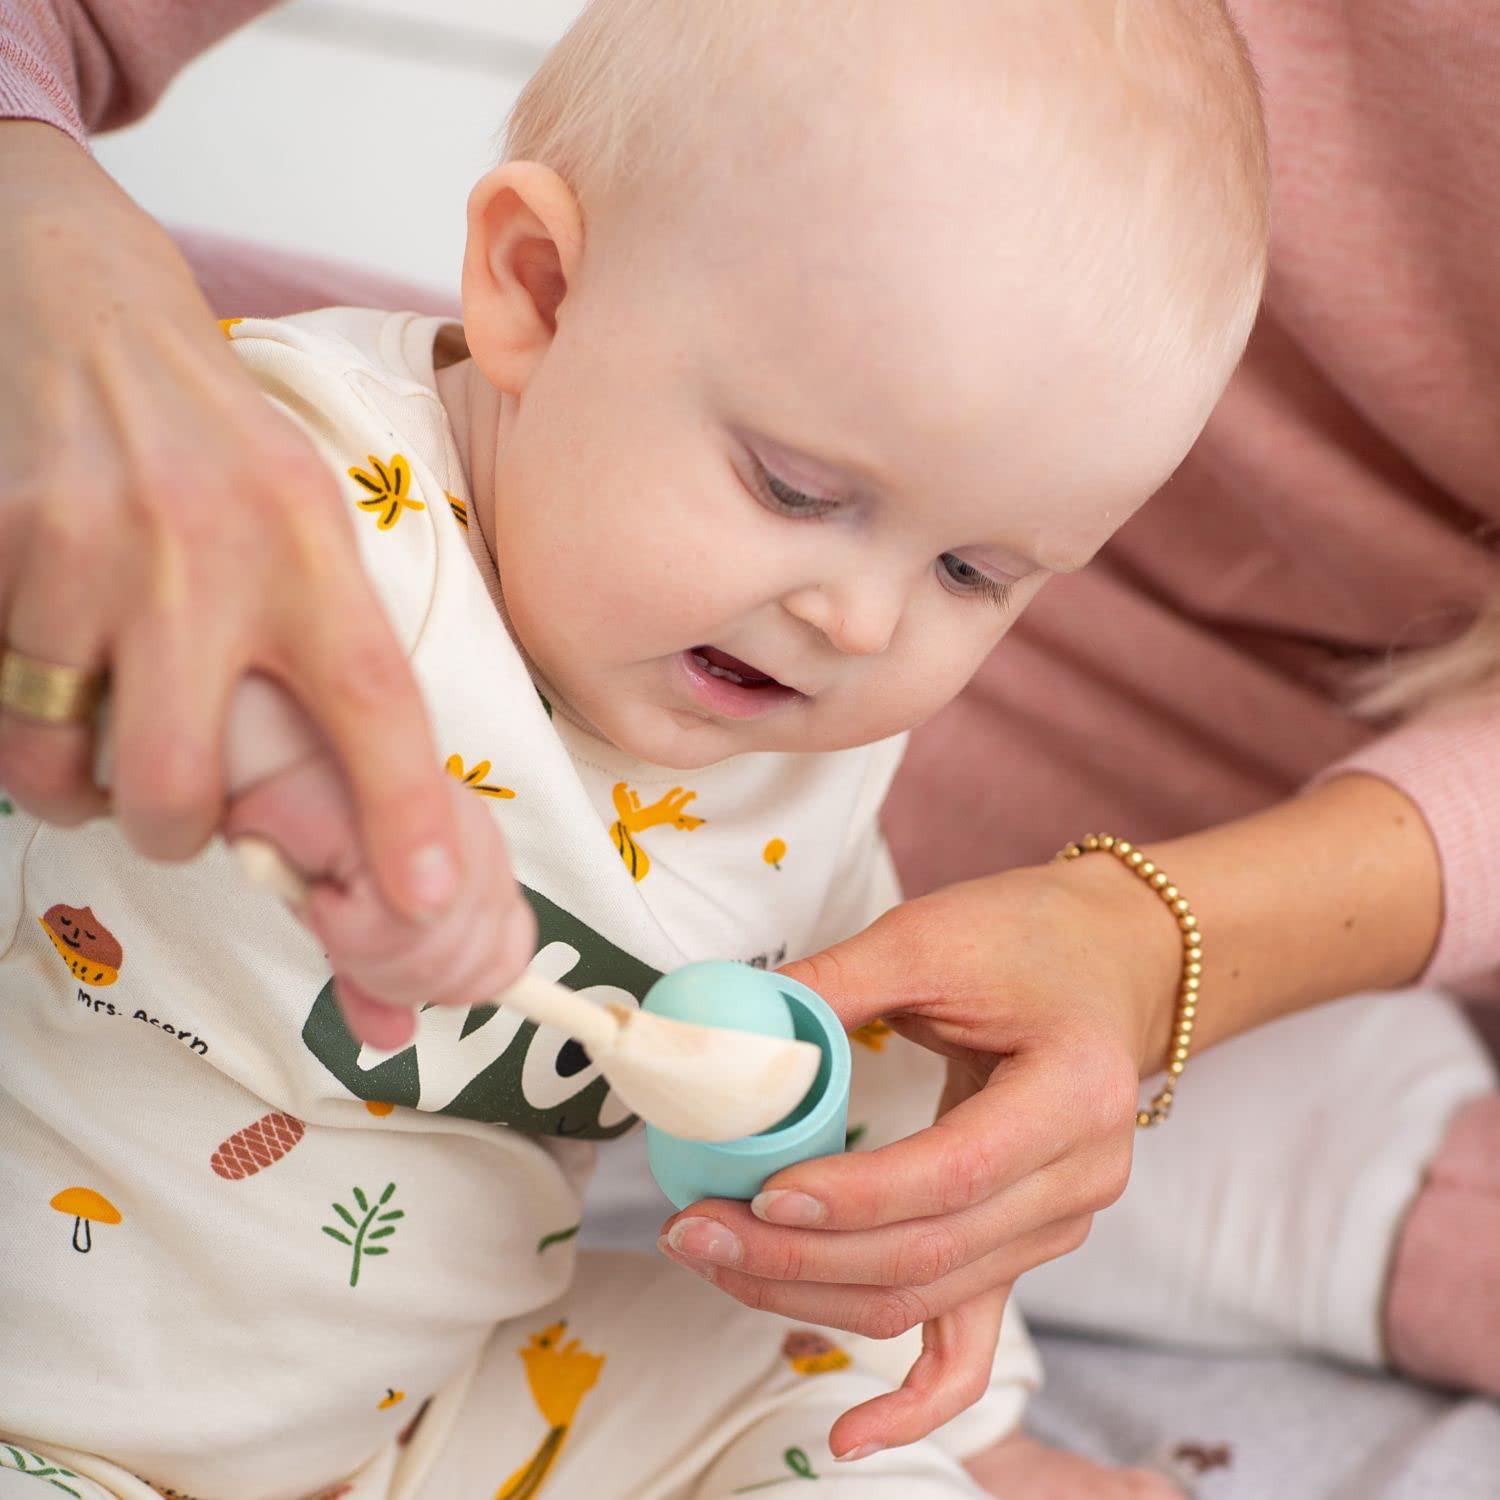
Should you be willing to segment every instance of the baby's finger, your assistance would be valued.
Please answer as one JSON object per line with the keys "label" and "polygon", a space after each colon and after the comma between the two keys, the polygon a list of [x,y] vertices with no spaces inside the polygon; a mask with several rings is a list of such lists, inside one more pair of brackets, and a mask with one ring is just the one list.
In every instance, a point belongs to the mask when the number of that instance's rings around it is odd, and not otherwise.
{"label": "baby's finger", "polygon": [[1009,1287],[997,1287],[923,1326],[923,1351],[898,1389],[856,1406],[839,1418],[829,1433],[829,1449],[841,1460],[852,1461],[882,1449],[902,1446],[922,1439],[975,1403],[988,1389]]}
{"label": "baby's finger", "polygon": [[417,1013],[415,1009],[389,1005],[376,1000],[350,980],[335,978],[335,997],[352,1035],[364,1044],[390,1052],[405,1046],[412,1040],[417,1028]]}

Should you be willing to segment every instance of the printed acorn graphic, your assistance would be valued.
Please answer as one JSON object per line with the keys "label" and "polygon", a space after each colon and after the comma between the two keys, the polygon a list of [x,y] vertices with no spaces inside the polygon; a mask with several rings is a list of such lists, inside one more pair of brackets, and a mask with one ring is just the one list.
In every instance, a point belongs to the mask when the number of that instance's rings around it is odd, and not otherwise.
{"label": "printed acorn graphic", "polygon": [[98,921],[90,907],[78,908],[59,903],[52,906],[38,920],[76,979],[96,987],[106,987],[117,982],[124,952],[119,942],[104,924]]}
{"label": "printed acorn graphic", "polygon": [[211,1157],[210,1166],[217,1175],[229,1181],[238,1181],[249,1177],[280,1160],[302,1139],[306,1128],[303,1121],[282,1113],[272,1111],[221,1142]]}
{"label": "printed acorn graphic", "polygon": [[851,1364],[850,1356],[824,1335],[812,1329],[798,1329],[788,1333],[782,1344],[781,1353],[797,1373],[807,1376],[842,1370]]}
{"label": "printed acorn graphic", "polygon": [[75,1186],[61,1191],[50,1200],[50,1207],[61,1213],[74,1216],[73,1248],[80,1253],[87,1253],[92,1249],[91,1224],[97,1222],[109,1225],[118,1225],[123,1220],[120,1211],[107,1199],[92,1189]]}

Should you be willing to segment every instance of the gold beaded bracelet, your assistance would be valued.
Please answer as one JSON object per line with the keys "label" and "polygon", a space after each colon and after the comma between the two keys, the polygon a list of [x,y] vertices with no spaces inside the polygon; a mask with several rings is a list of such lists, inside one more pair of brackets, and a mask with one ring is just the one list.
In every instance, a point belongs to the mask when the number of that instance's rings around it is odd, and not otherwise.
{"label": "gold beaded bracelet", "polygon": [[1189,1056],[1202,973],[1203,942],[1197,919],[1180,891],[1146,854],[1128,841],[1108,834],[1097,834],[1069,844],[1054,857],[1057,862],[1071,861],[1091,852],[1106,852],[1116,857],[1155,891],[1173,914],[1183,938],[1183,960],[1171,1048],[1167,1065],[1167,1080],[1148,1106],[1137,1111],[1136,1123],[1139,1128],[1154,1127],[1169,1118],[1175,1086],[1183,1072]]}

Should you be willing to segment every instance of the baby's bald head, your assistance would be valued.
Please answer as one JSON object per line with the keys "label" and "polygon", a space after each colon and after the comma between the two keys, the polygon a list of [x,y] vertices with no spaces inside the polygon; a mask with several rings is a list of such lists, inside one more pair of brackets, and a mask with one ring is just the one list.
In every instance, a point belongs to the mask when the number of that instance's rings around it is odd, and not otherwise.
{"label": "baby's bald head", "polygon": [[[463,294],[465,334],[491,404],[474,429],[493,468],[487,537],[504,566],[507,616],[532,662],[576,720],[642,759],[681,768],[744,752],[833,750],[909,729],[949,701],[1047,578],[1081,568],[1177,466],[1207,419],[1247,338],[1264,277],[1267,173],[1253,73],[1217,0],[605,0],[592,0],[519,101],[507,156],[471,193]],[[686,687],[705,643],[794,691],[784,714],[755,695],[749,720]]]}
{"label": "baby's bald head", "polygon": [[[809,212],[864,212],[843,229],[868,235],[874,203],[909,212],[908,231],[930,235],[940,258],[944,239],[992,240],[997,274],[1064,282],[1076,320],[1139,345],[1143,377],[1160,361],[1199,357],[1227,373],[1247,336],[1263,283],[1267,236],[1267,164],[1255,75],[1222,0],[935,0],[917,8],[903,0],[593,0],[520,96],[507,133],[507,156],[550,165],[574,188],[591,223],[618,209],[703,217],[742,233],[744,200],[755,199],[791,233],[804,234]],[[953,212],[961,193],[973,211]]]}

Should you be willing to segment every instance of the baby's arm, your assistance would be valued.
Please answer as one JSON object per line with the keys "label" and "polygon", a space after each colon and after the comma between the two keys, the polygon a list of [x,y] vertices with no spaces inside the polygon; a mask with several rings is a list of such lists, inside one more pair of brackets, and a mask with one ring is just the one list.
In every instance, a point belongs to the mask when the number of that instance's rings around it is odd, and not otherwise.
{"label": "baby's arm", "polygon": [[273,844],[308,883],[309,890],[297,913],[324,945],[334,972],[339,1003],[355,1037],[381,1048],[399,1047],[412,1037],[417,1008],[429,1003],[471,1005],[489,1001],[525,968],[534,948],[535,928],[531,912],[514,881],[499,830],[480,799],[454,781],[452,787],[464,877],[458,896],[444,912],[424,922],[408,918],[387,905],[366,863],[350,791],[331,752],[288,697],[264,677],[250,677],[236,691],[228,727],[228,776],[231,800],[223,831],[230,842],[252,834]]}

